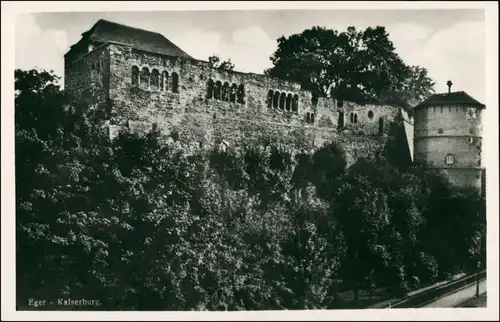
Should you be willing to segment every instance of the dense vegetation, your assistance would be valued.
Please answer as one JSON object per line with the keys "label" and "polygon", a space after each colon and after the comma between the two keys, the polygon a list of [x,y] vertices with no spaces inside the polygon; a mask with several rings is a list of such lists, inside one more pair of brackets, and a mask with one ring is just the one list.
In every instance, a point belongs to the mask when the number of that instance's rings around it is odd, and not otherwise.
{"label": "dense vegetation", "polygon": [[329,95],[340,101],[345,100],[361,104],[370,103],[379,103],[408,108],[415,105],[434,93],[434,82],[428,75],[427,69],[420,66],[407,65],[398,54],[385,28],[381,26],[369,27],[364,30],[358,30],[351,25],[344,31],[334,30],[321,27],[313,27],[287,37],[282,36],[277,41],[278,47],[271,57],[273,66],[264,72],[268,75],[297,82],[318,97]]}
{"label": "dense vegetation", "polygon": [[344,287],[355,290],[385,287],[395,296],[453,273],[474,268],[479,254],[476,237],[485,225],[484,200],[452,192],[440,177],[417,168],[397,168],[385,154],[360,160],[347,169],[342,150],[332,142],[312,154],[292,156],[276,147],[251,146],[240,152],[213,150],[203,154],[187,155],[176,145],[159,143],[159,132],[141,136],[124,133],[110,142],[99,121],[83,114],[68,113],[67,99],[57,85],[55,76],[47,72],[17,70],[15,108],[17,256],[17,299],[19,307],[25,307],[29,298],[54,299],[65,297],[101,300],[101,309],[128,310],[227,310],[333,308],[343,306],[336,297],[338,279]]}

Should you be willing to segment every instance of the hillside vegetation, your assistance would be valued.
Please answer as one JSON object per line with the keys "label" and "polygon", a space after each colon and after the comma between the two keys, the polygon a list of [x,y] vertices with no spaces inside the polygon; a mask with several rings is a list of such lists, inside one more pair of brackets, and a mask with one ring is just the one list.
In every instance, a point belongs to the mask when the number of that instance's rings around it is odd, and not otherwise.
{"label": "hillside vegetation", "polygon": [[54,299],[63,297],[100,300],[100,309],[117,310],[235,310],[341,308],[335,293],[345,287],[356,291],[387,287],[394,297],[457,272],[474,269],[478,258],[484,256],[478,236],[484,236],[485,218],[484,200],[450,190],[443,179],[422,169],[397,167],[388,155],[366,156],[347,169],[342,149],[332,143],[311,154],[290,155],[276,147],[250,146],[241,152],[213,150],[188,156],[177,144],[159,144],[160,133],[153,132],[144,136],[122,133],[111,142],[105,134],[100,121],[84,114],[68,112],[68,100],[55,82],[57,78],[47,71],[16,71],[15,107],[17,292],[17,306],[26,308],[29,298]]}

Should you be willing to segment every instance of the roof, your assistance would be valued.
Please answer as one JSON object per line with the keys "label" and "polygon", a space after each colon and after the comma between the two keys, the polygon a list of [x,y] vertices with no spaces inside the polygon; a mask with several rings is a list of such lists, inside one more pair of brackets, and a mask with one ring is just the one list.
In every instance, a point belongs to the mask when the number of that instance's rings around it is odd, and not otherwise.
{"label": "roof", "polygon": [[485,108],[485,105],[479,102],[463,91],[457,91],[459,92],[444,93],[436,94],[431,96],[416,106],[415,105],[415,109],[418,108],[428,106],[453,105],[451,104],[465,104],[477,107]]}
{"label": "roof", "polygon": [[98,42],[106,43],[107,42],[115,42],[127,44],[137,49],[143,50],[156,53],[187,58],[193,58],[185,52],[159,33],[154,32],[128,26],[102,19],[100,19],[94,24],[92,28],[82,34],[82,39],[86,39]]}

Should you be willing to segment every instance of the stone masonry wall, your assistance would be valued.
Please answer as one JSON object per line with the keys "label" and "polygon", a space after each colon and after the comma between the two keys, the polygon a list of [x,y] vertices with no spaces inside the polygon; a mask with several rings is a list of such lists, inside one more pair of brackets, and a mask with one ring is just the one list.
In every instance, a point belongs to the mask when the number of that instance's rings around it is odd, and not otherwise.
{"label": "stone masonry wall", "polygon": [[[268,140],[296,151],[315,149],[328,142],[337,141],[346,151],[348,163],[354,162],[357,157],[370,155],[381,148],[387,137],[389,125],[396,119],[399,109],[388,106],[361,106],[346,102],[339,108],[333,99],[319,99],[316,104],[312,104],[312,96],[310,92],[301,90],[300,85],[261,75],[222,71],[210,68],[207,62],[159,55],[137,50],[125,45],[109,44],[111,112],[109,122],[114,126],[127,127],[141,131],[151,128],[153,123],[166,135],[175,133],[183,145],[193,149],[207,148],[224,140],[227,144],[239,146]],[[244,103],[225,101],[206,98],[209,79],[244,87]],[[158,86],[150,86],[145,82],[132,85],[132,67],[136,65],[139,71],[146,67],[151,75],[154,68],[160,76],[164,71],[170,76],[164,83],[161,77]],[[298,108],[296,112],[273,107],[268,101],[268,94],[270,90],[292,96],[298,95]],[[173,92],[171,75],[175,72],[178,76],[178,93]],[[339,128],[339,114],[344,112],[344,126]],[[382,133],[379,132],[379,119],[383,119]],[[311,120],[314,113],[314,124]]]}
{"label": "stone masonry wall", "polygon": [[[116,135],[117,131],[124,127],[134,131],[145,132],[156,126],[167,136],[176,137],[182,145],[191,149],[208,148],[222,143],[239,147],[259,141],[259,144],[274,143],[293,151],[313,150],[328,142],[335,141],[345,150],[348,163],[354,162],[358,157],[371,155],[380,150],[388,137],[391,123],[399,121],[399,109],[390,106],[358,105],[345,101],[341,107],[333,99],[319,98],[313,105],[311,92],[303,90],[299,84],[257,74],[222,71],[211,68],[208,62],[156,54],[138,50],[123,44],[107,43],[93,50],[65,68],[66,87],[75,94],[84,97],[94,88],[93,103],[106,104],[110,135]],[[238,88],[243,85],[243,100],[225,101],[208,97],[207,92],[209,80]],[[297,98],[298,105],[288,110],[283,106],[273,106],[273,97],[268,96],[270,92]],[[140,78],[142,69],[147,67],[150,77],[155,69],[157,82]],[[140,74],[134,76],[137,83],[133,84],[132,69],[135,65]],[[174,90],[173,73],[178,74],[178,87]],[[96,62],[100,64],[97,76],[91,71]],[[168,77],[162,77],[163,72],[168,73]]]}
{"label": "stone masonry wall", "polygon": [[110,80],[110,58],[108,46],[104,45],[82,56],[77,60],[65,66],[65,89],[76,98],[85,100],[86,105],[97,107],[105,105],[108,97]]}
{"label": "stone masonry wall", "polygon": [[415,113],[415,137],[430,136],[481,136],[482,130],[482,116],[481,109],[476,109],[476,119],[468,119],[466,116],[466,106],[462,105],[449,105],[447,106],[441,106],[421,108],[417,109]]}
{"label": "stone masonry wall", "polygon": [[[481,167],[481,138],[456,136],[458,137],[444,136],[446,137],[426,137],[418,139],[415,143],[415,157],[417,162],[433,167],[462,168],[468,168]],[[445,159],[447,154],[451,154],[454,156],[454,160],[453,164],[446,164]]]}

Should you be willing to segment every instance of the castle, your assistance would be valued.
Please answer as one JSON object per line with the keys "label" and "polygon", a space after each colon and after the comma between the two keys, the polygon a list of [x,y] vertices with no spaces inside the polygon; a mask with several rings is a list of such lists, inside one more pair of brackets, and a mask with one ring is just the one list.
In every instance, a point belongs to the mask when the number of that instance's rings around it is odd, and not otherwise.
{"label": "castle", "polygon": [[[472,104],[473,98],[455,94],[450,102],[437,95],[417,106],[415,120],[403,109],[384,105],[359,105],[349,102],[337,102],[331,98],[319,98],[313,102],[311,92],[302,89],[300,84],[257,74],[213,69],[208,62],[195,59],[160,34],[100,19],[92,28],[82,34],[82,38],[65,54],[65,89],[73,95],[86,100],[107,120],[111,138],[124,127],[134,131],[146,131],[155,127],[190,149],[206,148],[215,145],[234,146],[271,141],[293,151],[313,150],[328,142],[335,141],[345,150],[348,164],[352,164],[357,158],[380,152],[389,139],[399,142],[401,158],[410,162],[415,161],[437,168],[441,167],[457,178],[454,182],[463,186],[476,185],[476,174],[480,167],[477,161],[477,151],[472,147],[481,147],[481,123],[478,117],[472,120],[465,118],[465,109],[474,106],[479,116],[482,105]],[[440,163],[441,154],[447,152],[443,158],[444,165]],[[441,133],[434,131],[440,126]]]}

